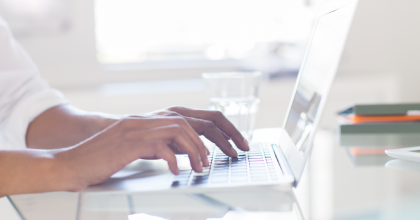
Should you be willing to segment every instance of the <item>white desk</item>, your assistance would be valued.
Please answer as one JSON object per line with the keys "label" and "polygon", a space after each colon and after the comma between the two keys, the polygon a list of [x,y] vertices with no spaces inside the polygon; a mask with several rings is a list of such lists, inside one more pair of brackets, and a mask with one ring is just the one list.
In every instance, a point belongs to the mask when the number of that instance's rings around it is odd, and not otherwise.
{"label": "white desk", "polygon": [[[250,192],[234,191],[227,193],[216,193],[206,194],[204,198],[196,195],[188,195],[176,193],[148,193],[125,195],[86,195],[82,194],[61,192],[12,196],[13,199],[24,216],[28,220],[72,220],[77,219],[82,220],[127,219],[129,214],[135,214],[144,213],[169,219],[180,219],[203,220],[209,218],[221,218],[226,215],[226,219],[285,219],[296,220],[301,218],[295,213],[299,213],[298,206],[294,198],[293,192],[283,192],[274,190],[262,189],[257,189]],[[269,139],[276,140],[277,129],[262,129],[255,132],[255,139],[260,141]],[[78,204],[80,198],[80,207]]]}
{"label": "white desk", "polygon": [[[409,170],[386,168],[384,159],[374,160],[368,164],[358,164],[348,157],[346,150],[337,143],[333,131],[320,130],[317,135],[314,142],[314,148],[308,165],[305,170],[300,184],[294,192],[299,206],[305,219],[318,219],[322,220],[343,219],[369,219],[382,220],[405,219],[417,219],[420,214],[420,171],[420,164],[414,164],[418,168]],[[187,216],[191,219],[205,219],[205,217],[219,218],[220,214],[235,206],[231,201],[225,200],[226,206],[212,205],[192,197],[183,195],[149,194],[143,195],[96,197],[81,196],[81,206],[79,220],[127,219],[129,214],[137,213],[145,213],[169,216],[173,219],[182,219]],[[60,192],[34,195],[22,195],[13,197],[16,203],[28,220],[46,220],[50,219],[71,220],[76,219],[78,193],[64,193]],[[241,197],[241,200],[251,202],[242,204],[242,208],[251,211],[233,211],[226,215],[224,219],[299,219],[295,208],[292,201],[284,200],[287,196],[266,191],[261,193],[276,207],[264,206],[260,197],[247,194],[249,199]],[[263,129],[256,132],[255,137],[257,141],[268,141],[275,138],[276,129]],[[261,212],[268,209],[272,212]],[[233,196],[230,198],[240,198]]]}

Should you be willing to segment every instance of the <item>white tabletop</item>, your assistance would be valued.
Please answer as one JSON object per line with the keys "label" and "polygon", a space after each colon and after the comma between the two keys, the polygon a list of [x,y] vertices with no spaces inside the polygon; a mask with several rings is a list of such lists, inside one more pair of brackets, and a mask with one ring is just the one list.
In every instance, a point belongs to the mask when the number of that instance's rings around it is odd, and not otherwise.
{"label": "white tabletop", "polygon": [[[402,219],[416,219],[420,214],[420,171],[420,164],[411,163],[404,167],[385,167],[385,163],[392,159],[383,154],[351,155],[348,148],[340,146],[338,139],[333,131],[321,130],[316,135],[312,155],[303,175],[301,181],[296,189],[289,193],[267,190],[248,192],[232,192],[228,195],[207,195],[216,201],[212,202],[192,195],[155,193],[136,195],[93,196],[65,192],[12,196],[13,199],[27,220],[70,219],[88,220],[102,219],[140,219],[154,219],[150,216],[172,219],[302,219],[299,215],[299,210],[303,215],[304,219],[372,219],[379,220]],[[273,142],[277,140],[278,129],[260,129],[255,132],[254,140]],[[79,207],[79,216],[76,214]],[[80,206],[77,205],[80,198]]]}

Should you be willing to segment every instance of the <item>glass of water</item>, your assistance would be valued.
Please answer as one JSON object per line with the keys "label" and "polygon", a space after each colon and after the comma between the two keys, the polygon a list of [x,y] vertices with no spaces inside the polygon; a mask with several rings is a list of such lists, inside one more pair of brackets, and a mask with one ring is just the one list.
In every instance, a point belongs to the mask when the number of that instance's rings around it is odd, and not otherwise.
{"label": "glass of water", "polygon": [[205,80],[207,93],[209,100],[209,109],[221,111],[235,126],[243,135],[247,140],[251,141],[252,139],[253,131],[255,127],[256,115],[258,110],[259,102],[258,96],[261,79],[261,72],[231,72],[209,73],[203,73],[202,76]]}

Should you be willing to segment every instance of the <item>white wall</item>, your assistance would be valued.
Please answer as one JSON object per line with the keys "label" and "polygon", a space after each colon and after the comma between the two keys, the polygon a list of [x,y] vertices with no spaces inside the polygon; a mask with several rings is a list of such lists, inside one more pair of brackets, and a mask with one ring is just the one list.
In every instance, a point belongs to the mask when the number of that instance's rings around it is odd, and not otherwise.
{"label": "white wall", "polygon": [[[417,11],[420,7],[420,0],[360,0],[340,69],[340,73],[332,91],[332,95],[326,110],[327,119],[323,125],[331,125],[334,121],[334,114],[338,109],[357,102],[384,102],[407,101],[420,101],[420,86],[417,85],[420,80],[420,68],[417,61],[420,57],[420,28],[419,30],[420,15]],[[72,0],[72,28],[66,33],[48,36],[37,36],[18,39],[31,55],[39,67],[43,76],[54,86],[64,90],[69,99],[77,106],[88,110],[101,111],[118,114],[127,113],[141,113],[175,104],[202,108],[206,107],[204,91],[190,93],[156,94],[107,97],[96,91],[77,88],[99,85],[106,82],[121,82],[137,80],[164,80],[180,77],[193,77],[198,78],[203,70],[193,69],[188,70],[118,71],[103,71],[96,60],[95,53],[94,28],[94,7],[93,0]],[[274,82],[270,84],[266,84],[261,93],[262,100],[259,120],[256,127],[280,126],[289,101],[293,86],[293,80],[288,79],[282,82]]]}
{"label": "white wall", "polygon": [[[411,94],[419,93],[417,83],[420,78],[418,61],[420,57],[420,30],[419,26],[420,18],[418,11],[420,7],[420,1],[414,0],[360,0],[354,23],[344,55],[341,70],[341,74],[350,74],[361,78],[365,75],[388,73],[396,74],[402,78],[405,100],[419,100]],[[94,24],[94,0],[72,0],[70,5],[72,18],[70,30],[66,33],[43,36],[22,37],[18,39],[33,58],[39,67],[43,76],[54,86],[62,88],[96,85],[106,82],[121,82],[135,80],[151,80],[168,79],[180,77],[198,77],[203,70],[199,69],[169,70],[133,70],[107,71],[103,70],[96,60],[95,53]]]}
{"label": "white wall", "polygon": [[[41,72],[42,76],[48,80],[53,86],[61,88],[90,86],[108,82],[122,82],[132,80],[147,80],[168,79],[180,77],[199,77],[202,72],[207,70],[200,69],[172,70],[156,70],[142,71],[138,70],[124,71],[105,71],[98,63],[96,59],[96,55],[94,29],[94,0],[71,0],[71,25],[70,30],[64,33],[51,35],[22,37],[18,39],[34,60]],[[212,72],[218,69],[213,69]]]}
{"label": "white wall", "polygon": [[363,82],[365,75],[377,75],[378,79],[383,74],[390,73],[396,76],[400,79],[402,92],[401,101],[420,101],[420,86],[417,85],[420,81],[420,15],[419,11],[420,7],[420,1],[416,0],[360,0],[359,4],[343,57],[340,73],[357,77]]}

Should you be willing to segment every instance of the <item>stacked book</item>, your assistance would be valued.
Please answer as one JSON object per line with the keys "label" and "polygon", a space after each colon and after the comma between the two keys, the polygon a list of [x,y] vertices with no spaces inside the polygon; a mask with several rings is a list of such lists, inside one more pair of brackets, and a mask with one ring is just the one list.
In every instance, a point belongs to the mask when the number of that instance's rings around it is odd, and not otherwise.
{"label": "stacked book", "polygon": [[342,146],[380,146],[399,147],[420,145],[420,104],[379,104],[377,105],[356,105],[339,113],[340,142]]}

